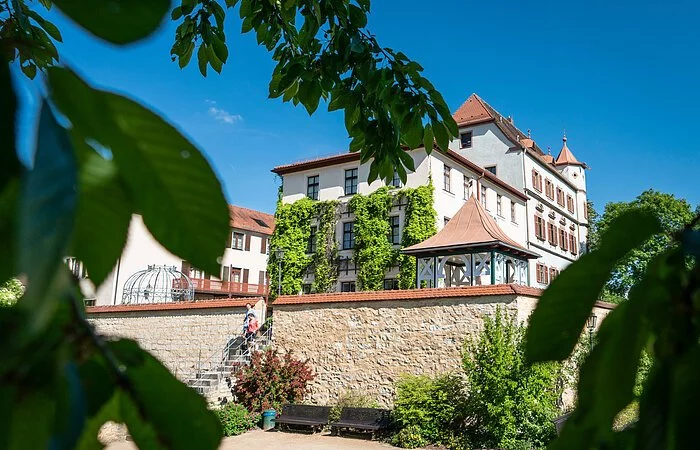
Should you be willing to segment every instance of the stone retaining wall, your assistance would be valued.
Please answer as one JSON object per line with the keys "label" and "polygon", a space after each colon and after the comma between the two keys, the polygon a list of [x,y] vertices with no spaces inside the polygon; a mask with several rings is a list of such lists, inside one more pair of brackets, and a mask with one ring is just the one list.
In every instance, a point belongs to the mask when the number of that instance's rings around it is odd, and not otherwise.
{"label": "stone retaining wall", "polygon": [[134,339],[145,349],[152,353],[161,361],[177,376],[183,380],[195,374],[199,362],[208,360],[214,353],[222,352],[231,337],[241,335],[246,300],[222,300],[197,302],[145,305],[124,305],[86,308],[89,322],[93,324],[98,332],[108,336]]}

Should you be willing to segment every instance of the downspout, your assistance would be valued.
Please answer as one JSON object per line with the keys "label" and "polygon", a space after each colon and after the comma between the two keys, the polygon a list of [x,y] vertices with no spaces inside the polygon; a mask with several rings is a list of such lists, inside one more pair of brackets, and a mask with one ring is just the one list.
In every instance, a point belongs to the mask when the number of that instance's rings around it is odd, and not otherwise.
{"label": "downspout", "polygon": [[[532,248],[530,247],[529,221],[529,197],[526,192],[527,179],[525,165],[525,155],[528,149],[523,149],[522,158],[523,180],[523,191],[527,199],[525,203],[526,211],[526,219],[525,223],[526,229],[526,241],[528,249]],[[527,286],[530,286],[530,267],[529,260],[526,260],[527,264]]]}
{"label": "downspout", "polygon": [[120,272],[121,258],[119,258],[116,266],[115,281],[113,287],[114,294],[113,297],[113,305],[116,305],[117,295],[117,291],[119,276]]}
{"label": "downspout", "polygon": [[478,202],[481,202],[481,186],[480,181],[485,175],[485,171],[482,167],[482,171],[481,174],[477,179],[477,184],[475,188],[476,188],[477,194],[477,198]]}

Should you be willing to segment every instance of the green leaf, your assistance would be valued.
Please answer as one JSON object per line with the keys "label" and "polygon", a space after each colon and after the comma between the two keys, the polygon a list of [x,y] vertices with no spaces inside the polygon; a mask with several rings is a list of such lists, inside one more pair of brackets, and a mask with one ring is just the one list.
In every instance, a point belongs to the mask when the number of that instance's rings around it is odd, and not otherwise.
{"label": "green leaf", "polygon": [[700,389],[698,389],[698,375],[700,371],[700,349],[696,346],[676,364],[672,378],[672,385],[670,403],[670,434],[677,449],[697,448],[699,444],[697,425],[697,408],[700,403]]}
{"label": "green leaf", "polygon": [[191,59],[191,57],[193,53],[195,45],[193,41],[190,41],[188,45],[188,46],[184,52],[179,58],[179,63],[178,61],[179,66],[181,69],[188,65]]}
{"label": "green leaf", "polygon": [[218,73],[220,73],[223,65],[214,52],[213,47],[208,45],[207,48],[207,53],[209,62],[212,68]]}
{"label": "green leaf", "polygon": [[222,254],[229,231],[229,211],[220,183],[210,165],[198,149],[162,118],[135,102],[118,95],[90,88],[72,73],[64,69],[53,68],[48,71],[55,101],[79,134],[92,138],[112,151],[114,160],[135,204],[150,232],[168,250],[208,273],[218,273],[220,268],[217,258]]}
{"label": "green leaf", "polygon": [[32,10],[27,9],[26,11],[27,15],[36,21],[39,26],[45,30],[52,38],[59,42],[62,42],[62,37],[60,32],[58,28],[52,23],[46,20],[36,12]]}
{"label": "green leaf", "polygon": [[631,210],[621,216],[611,224],[601,241],[599,249],[583,256],[564,270],[550,285],[540,299],[531,317],[527,333],[526,351],[529,361],[534,362],[565,359],[572,351],[596,301],[616,262],[631,250],[661,230],[658,220],[651,214],[638,210]]}
{"label": "green leaf", "polygon": [[207,48],[205,43],[201,43],[197,53],[198,61],[198,66],[201,74],[205,77],[207,76],[207,65],[209,61]]}
{"label": "green leaf", "polygon": [[85,144],[74,139],[74,146],[81,154],[81,162],[79,172],[79,186],[73,245],[73,255],[84,263],[95,286],[100,286],[112,270],[122,253],[126,241],[133,208],[132,204],[114,161],[105,159]]}
{"label": "green leaf", "polygon": [[15,148],[16,141],[15,132],[15,117],[17,105],[16,97],[13,88],[10,74],[9,65],[5,63],[0,63],[0,192],[1,194],[12,178],[20,174],[21,168]]}
{"label": "green leaf", "polygon": [[29,63],[30,64],[22,65],[21,68],[22,72],[29,78],[33,80],[36,75],[37,66],[33,64]]}
{"label": "green leaf", "polygon": [[10,181],[0,193],[0,248],[2,248],[2,257],[0,257],[0,283],[4,283],[8,279],[18,273],[16,266],[16,235],[19,200],[20,186],[19,180],[16,178]]}
{"label": "green leaf", "polygon": [[[139,348],[135,341],[121,340],[108,344],[116,356],[126,367],[125,373],[132,386],[136,408],[132,411],[139,415],[141,423],[151,425],[158,435],[160,441],[165,448],[187,450],[196,449],[201,450],[216,449],[220,442],[222,434],[221,424],[213,413],[208,410],[204,398],[178,380],[155,358]],[[135,421],[127,420],[130,432]]]}
{"label": "green leaf", "polygon": [[54,0],[55,5],[76,23],[94,35],[111,43],[123,45],[145,38],[155,31],[169,12],[170,0],[122,0],[117,3],[113,0],[93,0],[87,8],[84,3],[71,0]]}
{"label": "green leaf", "polygon": [[66,131],[58,124],[46,101],[41,108],[35,157],[33,170],[29,171],[24,181],[19,213],[18,232],[18,242],[19,272],[27,275],[27,289],[23,298],[19,303],[35,314],[40,321],[46,318],[47,308],[54,305],[46,305],[47,291],[66,253],[67,246],[72,232],[77,199],[76,187],[77,183],[77,169],[72,146]]}
{"label": "green leaf", "polygon": [[318,107],[320,101],[321,93],[321,86],[318,80],[313,80],[308,82],[309,86],[307,93],[307,98],[303,103],[309,115],[312,115]]}
{"label": "green leaf", "polygon": [[409,170],[413,172],[415,171],[415,164],[413,159],[410,153],[406,151],[400,151],[398,154],[399,158],[405,167]]}
{"label": "green leaf", "polygon": [[441,151],[445,152],[448,150],[449,140],[448,132],[441,122],[432,122],[432,130],[434,134],[437,144]]}
{"label": "green leaf", "polygon": [[182,8],[180,6],[176,6],[172,11],[171,14],[171,18],[172,20],[176,20],[183,16]]}
{"label": "green leaf", "polygon": [[423,144],[426,151],[429,155],[431,153],[433,148],[434,142],[434,137],[432,129],[432,126],[429,122],[425,127],[423,140]]}
{"label": "green leaf", "polygon": [[51,394],[43,390],[33,390],[28,392],[24,392],[15,398],[15,402],[11,408],[12,412],[9,428],[8,444],[6,448],[14,450],[29,450],[50,448],[49,445],[52,428],[55,418],[55,402]]}
{"label": "green leaf", "polygon": [[348,9],[350,21],[355,28],[364,28],[367,23],[367,18],[365,13],[357,6],[353,4],[348,5]]}
{"label": "green leaf", "polygon": [[225,1],[227,8],[232,8],[237,4],[238,0],[225,0]]}

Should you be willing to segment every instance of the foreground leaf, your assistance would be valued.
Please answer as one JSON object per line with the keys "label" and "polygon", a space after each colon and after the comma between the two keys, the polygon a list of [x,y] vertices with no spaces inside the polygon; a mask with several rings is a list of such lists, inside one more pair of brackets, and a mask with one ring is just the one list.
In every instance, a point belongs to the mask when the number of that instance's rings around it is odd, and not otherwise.
{"label": "foreground leaf", "polygon": [[602,238],[599,249],[583,256],[573,263],[556,278],[542,295],[531,317],[527,333],[526,353],[529,361],[534,362],[565,359],[572,351],[596,301],[616,262],[632,249],[660,230],[660,224],[653,215],[637,210],[631,210],[613,223]]}
{"label": "foreground leaf", "polygon": [[72,0],[54,0],[53,2],[70,18],[95,36],[115,44],[127,44],[144,38],[154,32],[169,12],[170,2],[166,0],[150,0],[146,1],[138,0],[94,0],[87,5],[85,3]]}
{"label": "foreground leaf", "polygon": [[189,261],[192,265],[209,273],[218,273],[220,269],[217,259],[223,252],[229,229],[228,207],[219,181],[209,163],[198,149],[162,118],[135,102],[118,95],[94,89],[88,86],[74,74],[65,69],[52,68],[49,74],[53,97],[64,114],[70,119],[77,134],[91,138],[110,149],[120,173],[138,210],[149,230],[158,241],[171,252]]}
{"label": "foreground leaf", "polygon": [[13,88],[8,64],[4,63],[0,63],[0,194],[3,191],[12,178],[18,175],[21,167],[15,149],[15,118],[17,103],[15,94]]}
{"label": "foreground leaf", "polygon": [[19,305],[33,313],[36,324],[47,320],[54,306],[46,301],[48,289],[55,277],[62,262],[73,227],[77,196],[76,192],[77,170],[72,148],[66,132],[57,122],[48,105],[44,103],[41,109],[36,153],[33,169],[28,172],[24,181],[19,211],[18,234],[18,245],[19,271],[27,276],[27,290]]}

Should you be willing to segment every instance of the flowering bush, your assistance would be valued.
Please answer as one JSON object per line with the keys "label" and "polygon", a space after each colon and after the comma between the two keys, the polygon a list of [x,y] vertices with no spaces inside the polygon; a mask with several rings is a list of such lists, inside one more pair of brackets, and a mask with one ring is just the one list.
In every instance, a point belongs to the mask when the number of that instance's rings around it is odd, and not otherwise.
{"label": "flowering bush", "polygon": [[309,392],[308,383],[313,380],[315,376],[308,362],[299,360],[294,358],[291,351],[281,357],[275,349],[269,349],[262,352],[253,353],[250,366],[242,367],[235,375],[235,381],[232,388],[232,392],[237,402],[243,405],[251,412],[258,412],[271,408],[279,411],[284,404],[299,402]]}

